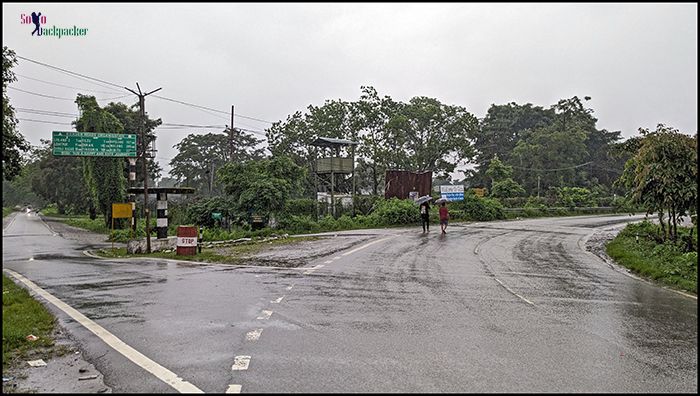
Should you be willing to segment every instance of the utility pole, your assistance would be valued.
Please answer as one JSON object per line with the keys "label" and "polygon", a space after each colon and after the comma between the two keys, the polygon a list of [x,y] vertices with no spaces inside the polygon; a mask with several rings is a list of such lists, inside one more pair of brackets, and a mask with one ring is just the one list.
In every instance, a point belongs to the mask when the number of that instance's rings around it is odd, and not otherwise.
{"label": "utility pole", "polygon": [[158,91],[163,88],[160,88],[144,94],[142,92],[138,83],[136,83],[138,89],[138,93],[128,88],[124,87],[126,89],[139,97],[139,105],[141,118],[140,131],[142,146],[142,153],[141,153],[144,184],[144,210],[146,223],[145,226],[147,246],[147,253],[151,254],[150,233],[150,219],[148,205],[148,175],[147,170],[146,141],[146,124],[145,101],[145,96],[149,95]]}
{"label": "utility pole", "polygon": [[229,135],[229,161],[231,162],[233,161],[234,147],[234,105],[232,105],[231,108],[231,121]]}
{"label": "utility pole", "polygon": [[538,174],[537,181],[537,198],[541,197],[540,196],[540,177]]}

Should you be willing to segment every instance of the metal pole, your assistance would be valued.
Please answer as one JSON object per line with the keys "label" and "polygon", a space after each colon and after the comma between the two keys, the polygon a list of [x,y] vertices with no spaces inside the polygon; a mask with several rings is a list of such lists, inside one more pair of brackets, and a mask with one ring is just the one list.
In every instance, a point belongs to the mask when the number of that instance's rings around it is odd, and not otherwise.
{"label": "metal pole", "polygon": [[352,156],[352,208],[352,213],[353,217],[354,217],[356,213],[355,208],[355,202],[356,186],[355,171],[354,167],[355,151],[355,146],[353,145],[351,146]]}
{"label": "metal pole", "polygon": [[146,148],[147,144],[145,137],[146,133],[145,95],[146,96],[158,91],[163,88],[160,88],[144,94],[142,92],[138,83],[136,83],[139,92],[137,93],[129,88],[125,88],[139,97],[139,103],[141,119],[140,127],[141,131],[142,147],[142,169],[144,181],[144,209],[146,224],[145,224],[147,248],[147,253],[151,253],[150,234],[150,226],[149,222],[150,220],[148,204],[148,181]]}
{"label": "metal pole", "polygon": [[147,253],[151,253],[150,234],[150,214],[148,206],[148,184],[147,161],[146,151],[147,143],[145,136],[146,135],[145,128],[145,95],[139,95],[139,102],[141,117],[141,132],[143,153],[142,156],[142,171],[144,187],[144,204],[145,222],[146,220],[145,229],[146,235]]}
{"label": "metal pole", "polygon": [[231,121],[229,137],[229,161],[233,161],[234,147],[234,105],[232,105],[231,108]]}
{"label": "metal pole", "polygon": [[333,218],[335,218],[336,211],[335,210],[334,189],[334,178],[333,157],[333,152],[331,148],[331,156],[330,160],[331,170],[331,209]]}

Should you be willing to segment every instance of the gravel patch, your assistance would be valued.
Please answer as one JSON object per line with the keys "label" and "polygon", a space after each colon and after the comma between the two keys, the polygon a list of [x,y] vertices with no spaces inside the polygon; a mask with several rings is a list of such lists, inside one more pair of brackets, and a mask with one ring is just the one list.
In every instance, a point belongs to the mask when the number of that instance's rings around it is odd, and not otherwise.
{"label": "gravel patch", "polygon": [[[303,266],[320,257],[327,256],[343,250],[345,250],[371,239],[376,238],[376,235],[335,235],[326,237],[315,237],[320,239],[302,241],[296,242],[292,240],[290,244],[278,245],[273,245],[263,251],[244,257],[246,265],[252,265],[282,267],[298,267]],[[229,248],[217,248],[215,253],[223,255],[229,254]]]}

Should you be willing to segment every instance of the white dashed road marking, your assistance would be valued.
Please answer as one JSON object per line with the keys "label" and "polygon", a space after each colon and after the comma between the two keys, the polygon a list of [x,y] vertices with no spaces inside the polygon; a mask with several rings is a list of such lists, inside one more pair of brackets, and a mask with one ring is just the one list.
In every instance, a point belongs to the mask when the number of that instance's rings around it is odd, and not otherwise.
{"label": "white dashed road marking", "polygon": [[251,341],[257,341],[260,337],[263,330],[262,328],[254,330],[253,330],[247,333],[246,336],[246,340]]}
{"label": "white dashed road marking", "polygon": [[291,290],[293,287],[293,285],[291,285],[286,288],[287,290]]}
{"label": "white dashed road marking", "polygon": [[257,317],[257,319],[262,320],[269,319],[271,316],[273,312],[272,310],[263,310],[260,316]]}
{"label": "white dashed road marking", "polygon": [[532,305],[534,306],[535,304],[523,297],[516,293],[507,286],[497,278],[493,278],[507,290],[513,294],[527,303]]}
{"label": "white dashed road marking", "polygon": [[358,251],[366,248],[374,244],[393,238],[393,237],[394,236],[385,238],[375,241],[369,243],[357,248],[347,252],[343,253],[342,256],[346,256],[354,253]]}
{"label": "white dashed road marking", "polygon": [[121,354],[175,389],[182,393],[205,393],[192,384],[183,380],[174,373],[145,356],[82,314],[78,311],[42,289],[28,279],[17,273],[7,269],[3,269],[8,273],[23,283],[33,291],[48,301],[68,315],[89,330],[115,350]]}
{"label": "white dashed road marking", "polygon": [[227,388],[226,393],[241,393],[241,390],[242,386],[240,385],[229,385],[228,390]]}
{"label": "white dashed road marking", "polygon": [[251,356],[236,356],[234,359],[234,364],[233,364],[231,369],[235,371],[238,370],[247,370],[250,362]]}
{"label": "white dashed road marking", "polygon": [[285,296],[281,296],[283,297],[279,297],[278,299],[271,301],[271,303],[280,303]]}

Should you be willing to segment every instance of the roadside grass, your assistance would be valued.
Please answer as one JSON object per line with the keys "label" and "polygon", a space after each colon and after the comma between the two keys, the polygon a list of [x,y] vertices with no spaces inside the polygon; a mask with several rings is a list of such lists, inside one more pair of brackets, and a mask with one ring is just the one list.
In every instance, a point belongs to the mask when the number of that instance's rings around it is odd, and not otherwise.
{"label": "roadside grass", "polygon": [[231,246],[221,247],[202,248],[202,252],[192,256],[178,256],[175,250],[154,252],[150,254],[128,254],[125,248],[105,249],[101,249],[94,252],[98,256],[106,258],[120,258],[139,257],[160,258],[181,260],[212,263],[240,264],[250,256],[258,253],[269,247],[289,245],[309,241],[321,239],[320,237],[297,237],[295,238],[289,238],[264,241],[251,241]]}
{"label": "roadside grass", "polygon": [[662,243],[658,242],[659,226],[645,221],[641,223],[630,224],[606,245],[607,254],[618,263],[644,277],[656,281],[673,288],[691,292],[697,294],[697,226],[694,227],[691,244],[695,251],[686,251],[691,228],[687,227],[679,228],[681,242],[675,243],[670,242]]}
{"label": "roadside grass", "polygon": [[14,209],[10,207],[3,207],[3,218],[7,216],[11,213],[12,213]]}
{"label": "roadside grass", "polygon": [[[3,273],[2,320],[2,332],[3,342],[2,346],[3,358],[3,371],[9,367],[16,359],[28,359],[34,354],[54,345],[54,339],[50,336],[54,330],[56,322],[52,314],[38,301],[31,297],[27,290],[17,285]],[[30,341],[25,338],[30,334],[39,338],[34,341]]]}

